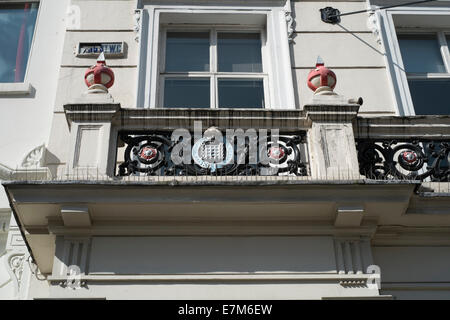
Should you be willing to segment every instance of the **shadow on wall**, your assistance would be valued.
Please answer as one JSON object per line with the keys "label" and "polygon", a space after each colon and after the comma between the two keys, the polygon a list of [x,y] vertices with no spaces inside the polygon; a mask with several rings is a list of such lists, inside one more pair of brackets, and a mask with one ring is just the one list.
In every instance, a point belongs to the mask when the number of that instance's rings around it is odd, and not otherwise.
{"label": "shadow on wall", "polygon": [[[121,274],[125,275],[154,274],[185,274],[208,273],[221,273],[290,272],[303,272],[336,273],[333,240],[329,237],[210,237],[191,237],[93,237],[91,245],[88,269],[90,274]],[[64,256],[63,250],[55,250]],[[63,262],[65,257],[57,257]]]}
{"label": "shadow on wall", "polygon": [[63,164],[59,158],[54,154],[47,149],[46,148],[44,163],[45,166],[49,168],[52,177],[56,177],[58,174],[58,167]]}

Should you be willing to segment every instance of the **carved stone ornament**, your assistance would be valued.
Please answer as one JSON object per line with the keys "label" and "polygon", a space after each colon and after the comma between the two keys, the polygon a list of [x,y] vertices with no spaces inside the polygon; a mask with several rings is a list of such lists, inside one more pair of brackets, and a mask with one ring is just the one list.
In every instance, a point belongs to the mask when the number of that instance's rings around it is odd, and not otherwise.
{"label": "carved stone ornament", "polygon": [[295,22],[292,16],[292,12],[290,11],[285,11],[285,17],[287,25],[287,34],[289,43],[292,43],[295,35],[294,33],[295,27]]}
{"label": "carved stone ornament", "polygon": [[381,40],[380,29],[378,24],[378,20],[376,15],[374,11],[370,11],[369,14],[367,21],[367,26],[375,36],[378,44],[381,44]]}
{"label": "carved stone ornament", "polygon": [[15,290],[15,294],[17,297],[19,293],[21,288],[21,284],[23,272],[24,263],[27,258],[27,254],[26,254],[22,252],[17,252],[10,254],[10,255],[6,260],[7,265],[7,269],[13,282]]}
{"label": "carved stone ornament", "polygon": [[42,163],[45,153],[46,147],[45,149],[45,144],[43,144],[35,148],[26,155],[22,162],[21,167],[25,168],[42,167]]}
{"label": "carved stone ornament", "polygon": [[142,11],[141,9],[137,9],[134,13],[134,32],[136,33],[135,40],[137,42],[141,41],[140,40],[141,21]]}

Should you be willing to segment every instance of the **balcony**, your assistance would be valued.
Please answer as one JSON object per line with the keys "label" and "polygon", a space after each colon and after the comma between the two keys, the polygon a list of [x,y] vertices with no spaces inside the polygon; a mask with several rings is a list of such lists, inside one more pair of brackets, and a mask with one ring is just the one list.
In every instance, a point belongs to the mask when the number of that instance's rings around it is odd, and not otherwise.
{"label": "balcony", "polygon": [[[191,109],[125,109],[116,104],[89,104],[85,105],[65,105],[66,115],[72,134],[68,165],[59,167],[46,179],[57,180],[77,180],[146,181],[160,182],[179,180],[183,178],[187,181],[259,181],[346,181],[411,181],[431,183],[445,191],[450,179],[449,164],[450,116],[387,117],[367,118],[359,117],[357,113],[358,105],[306,106],[305,110]],[[30,173],[17,176],[18,180],[46,180],[40,175],[33,174],[33,168],[29,168]],[[205,132],[213,130],[213,135],[207,137]],[[174,156],[182,159],[174,162]]]}
{"label": "balcony", "polygon": [[[187,110],[126,109],[114,104],[65,105],[66,116],[71,129],[70,156],[67,164],[46,179],[32,174],[32,168],[24,180],[4,182],[14,212],[42,270],[48,273],[52,271],[51,253],[57,236],[139,236],[296,235],[371,238],[381,231],[381,238],[393,235],[383,226],[401,226],[401,233],[415,232],[418,224],[425,220],[428,226],[450,226],[448,211],[449,181],[447,164],[450,136],[450,117],[388,117],[368,118],[358,117],[358,104],[305,106],[305,110]],[[255,162],[250,162],[250,135],[241,140],[243,148],[238,150],[238,138],[234,139],[234,147],[227,146],[227,140],[213,139],[204,133],[212,128],[226,137],[227,129],[255,130],[254,140],[258,141]],[[172,133],[180,128],[192,138],[186,145],[190,147],[191,162],[174,163],[172,155],[180,155],[178,145],[184,141]],[[278,163],[263,163],[263,157],[272,157]],[[272,133],[278,130],[277,141],[271,142]],[[195,140],[196,129],[203,134],[199,140]],[[202,130],[198,130],[197,122],[201,122]]]}

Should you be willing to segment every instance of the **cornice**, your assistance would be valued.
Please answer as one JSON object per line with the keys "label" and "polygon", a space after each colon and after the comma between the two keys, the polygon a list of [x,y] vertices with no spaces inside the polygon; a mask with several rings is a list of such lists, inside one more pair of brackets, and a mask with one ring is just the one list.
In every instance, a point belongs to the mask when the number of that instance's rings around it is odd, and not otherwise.
{"label": "cornice", "polygon": [[427,116],[414,116],[400,117],[396,116],[380,117],[374,117],[368,118],[358,117],[356,121],[355,132],[355,138],[364,139],[411,139],[418,137],[428,140],[435,139],[445,140],[446,139],[450,139],[450,116],[443,116],[429,115]]}

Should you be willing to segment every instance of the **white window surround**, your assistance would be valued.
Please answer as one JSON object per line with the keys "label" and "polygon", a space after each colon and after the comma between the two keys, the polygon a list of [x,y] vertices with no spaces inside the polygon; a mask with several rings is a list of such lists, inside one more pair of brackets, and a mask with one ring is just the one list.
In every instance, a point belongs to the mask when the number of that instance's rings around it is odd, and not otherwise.
{"label": "white window surround", "polygon": [[[258,28],[264,30],[267,37],[264,55],[264,73],[267,73],[268,90],[265,95],[270,99],[266,103],[266,109],[296,109],[295,103],[287,25],[286,12],[290,11],[290,1],[263,1],[247,0],[243,6],[242,1],[233,1],[237,5],[219,6],[212,5],[204,1],[197,1],[196,3],[205,2],[205,5],[180,5],[178,0],[164,1],[164,5],[160,4],[144,4],[141,18],[140,51],[137,100],[137,108],[160,108],[159,93],[159,66],[161,62],[160,44],[161,40],[161,28],[168,24],[184,24],[188,29],[190,25],[203,25],[207,27],[219,27],[228,28],[233,26],[242,31]],[[151,3],[155,1],[147,1]]]}
{"label": "white window surround", "polygon": [[[450,8],[446,7],[399,7],[385,10],[381,10],[376,13],[380,25],[381,37],[386,53],[386,62],[388,71],[390,75],[391,85],[394,94],[397,107],[397,115],[404,116],[411,116],[415,115],[414,108],[409,88],[407,75],[405,70],[397,37],[397,33],[411,33],[415,34],[426,33],[437,33],[440,38],[445,34],[450,34]],[[441,51],[447,70],[450,70],[450,57],[448,47],[441,46]],[[428,74],[428,78],[450,78],[450,72],[438,74]]]}
{"label": "white window surround", "polygon": [[[32,55],[36,36],[36,32],[39,21],[41,10],[41,4],[39,5],[35,24],[34,28],[32,41],[25,73],[24,80],[23,82],[0,83],[0,97],[17,96],[21,96],[30,95],[33,89],[33,88],[29,80],[29,73]],[[40,0],[0,0],[0,9],[2,4],[9,4],[31,2],[38,3],[40,4]]]}

